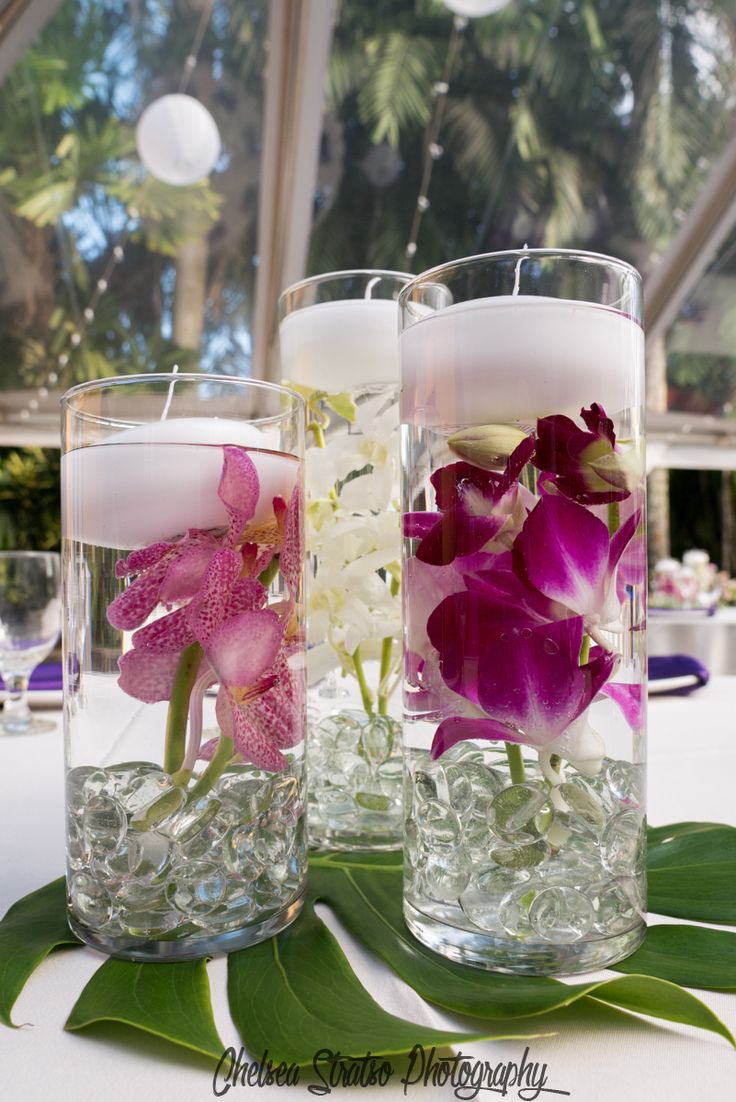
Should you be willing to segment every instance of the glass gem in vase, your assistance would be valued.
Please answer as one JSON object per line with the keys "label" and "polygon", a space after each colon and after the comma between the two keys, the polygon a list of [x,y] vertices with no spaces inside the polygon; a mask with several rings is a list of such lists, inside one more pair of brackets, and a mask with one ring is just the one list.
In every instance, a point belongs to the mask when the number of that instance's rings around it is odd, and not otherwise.
{"label": "glass gem in vase", "polygon": [[575,973],[607,966],[635,950],[645,933],[645,622],[646,569],[641,288],[637,272],[618,260],[583,253],[526,250],[461,260],[418,276],[401,295],[404,652],[405,842],[405,918],[416,937],[440,953],[484,968],[531,974]]}
{"label": "glass gem in vase", "polygon": [[141,960],[183,959],[236,949],[268,937],[293,921],[301,908],[306,868],[304,747],[306,686],[303,593],[302,473],[304,406],[298,395],[264,383],[199,375],[129,376],[75,387],[65,395],[62,476],[68,921],[80,938],[106,953]]}
{"label": "glass gem in vase", "polygon": [[282,378],[301,392],[308,404],[305,523],[309,569],[307,593],[310,764],[309,825],[311,845],[350,849],[399,848],[402,829],[402,768],[400,714],[400,523],[398,380],[398,293],[411,276],[394,272],[352,271],[318,276],[294,285],[282,295],[280,337]]}

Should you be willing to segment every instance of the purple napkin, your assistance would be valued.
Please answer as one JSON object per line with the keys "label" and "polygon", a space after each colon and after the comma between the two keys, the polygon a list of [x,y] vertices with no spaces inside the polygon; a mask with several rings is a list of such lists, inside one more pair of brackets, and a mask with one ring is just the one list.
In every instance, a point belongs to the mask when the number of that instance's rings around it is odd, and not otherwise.
{"label": "purple napkin", "polygon": [[680,678],[685,679],[683,684],[667,690],[669,695],[687,695],[694,690],[707,684],[710,677],[709,671],[703,664],[693,657],[684,655],[669,655],[667,656],[650,656],[648,660],[648,671],[650,683],[665,679]]}
{"label": "purple napkin", "polygon": [[[29,689],[32,691],[56,691],[62,689],[62,666],[61,662],[50,662],[39,665],[33,672],[30,678]],[[0,690],[4,690],[5,687],[1,677],[0,680]]]}

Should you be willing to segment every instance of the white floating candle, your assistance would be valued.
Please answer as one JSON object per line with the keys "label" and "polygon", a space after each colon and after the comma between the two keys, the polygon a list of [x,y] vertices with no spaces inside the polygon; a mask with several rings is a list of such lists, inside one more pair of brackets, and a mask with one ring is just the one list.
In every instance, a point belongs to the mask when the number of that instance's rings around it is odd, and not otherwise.
{"label": "white floating candle", "polygon": [[399,376],[398,343],[398,303],[392,300],[364,298],[321,303],[294,311],[285,318],[280,327],[281,373],[285,380],[333,393],[370,385],[397,384]]}
{"label": "white floating candle", "polygon": [[436,428],[491,423],[532,422],[536,417],[559,413],[577,416],[582,405],[599,402],[609,415],[641,403],[643,390],[644,340],[642,328],[628,316],[611,308],[575,301],[520,295],[480,299],[457,304],[431,314],[407,328],[401,335],[401,422]]}
{"label": "white floating candle", "polygon": [[261,524],[273,517],[272,500],[277,495],[288,501],[298,474],[299,463],[294,457],[268,450],[269,438],[255,426],[245,422],[214,418],[176,418],[142,425],[112,435],[103,442],[64,454],[61,465],[62,505],[65,515],[65,531],[73,539],[98,546],[129,550],[183,534],[189,528],[213,529],[227,525],[227,514],[217,492],[223,466],[223,444],[245,447],[255,465],[260,481],[260,496],[253,523]]}

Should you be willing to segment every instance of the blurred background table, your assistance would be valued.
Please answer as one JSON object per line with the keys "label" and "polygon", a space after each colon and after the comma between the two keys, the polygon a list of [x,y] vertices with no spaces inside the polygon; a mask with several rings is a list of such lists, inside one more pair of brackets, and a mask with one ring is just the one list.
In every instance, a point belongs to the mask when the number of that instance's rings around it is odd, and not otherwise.
{"label": "blurred background table", "polygon": [[662,655],[683,654],[696,658],[705,665],[712,675],[736,675],[736,607],[719,608],[711,617],[704,613],[679,610],[649,610],[648,645],[650,655]]}

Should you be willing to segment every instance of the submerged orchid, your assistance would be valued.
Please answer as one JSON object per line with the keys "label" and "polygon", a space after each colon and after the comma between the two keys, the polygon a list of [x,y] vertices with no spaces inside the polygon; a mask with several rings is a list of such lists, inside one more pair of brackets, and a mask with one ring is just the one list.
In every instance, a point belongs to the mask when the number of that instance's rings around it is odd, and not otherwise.
{"label": "submerged orchid", "polygon": [[570,418],[564,415],[555,415],[537,420],[537,444],[533,462],[561,494],[583,505],[604,504],[624,500],[639,482],[642,474],[638,456],[634,450],[624,451],[617,445],[613,423],[599,404],[593,403],[589,409],[582,409],[580,415],[588,431],[583,430]]}
{"label": "submerged orchid", "polygon": [[[297,660],[301,649],[292,622],[299,586],[302,541],[300,488],[296,485],[288,504],[281,498],[273,499],[274,518],[269,530],[248,528],[258,505],[261,484],[251,458],[240,448],[225,445],[218,495],[225,506],[229,524],[222,533],[191,530],[177,541],[163,541],[134,552],[116,565],[117,577],[138,576],[108,607],[107,618],[113,627],[132,632],[132,646],[119,660],[119,685],[126,693],[145,702],[172,701],[181,691],[189,695],[189,746],[183,760],[174,766],[190,773],[200,752],[203,696],[209,686],[219,684],[216,712],[221,731],[243,759],[268,770],[281,770],[288,764],[281,750],[297,743],[302,736],[300,683],[287,655]],[[267,589],[258,577],[277,553],[289,596],[278,606],[266,608]],[[160,606],[171,611],[146,624],[151,614]]]}
{"label": "submerged orchid", "polygon": [[[527,745],[538,750],[548,779],[559,777],[550,762],[562,757],[584,772],[596,773],[605,750],[589,720],[590,704],[606,695],[618,703],[631,725],[637,724],[639,707],[627,687],[609,684],[620,658],[604,638],[629,628],[632,617],[623,604],[643,582],[642,538],[637,535],[642,513],[637,473],[629,455],[618,448],[612,423],[599,404],[581,412],[587,432],[563,415],[539,419],[535,433],[524,437],[509,456],[503,473],[491,469],[497,461],[496,427],[492,448],[481,431],[461,433],[464,458],[433,472],[436,511],[405,514],[404,535],[418,542],[406,568],[406,696],[408,710],[433,712],[439,722],[432,746],[433,758],[466,739],[486,739]],[[538,498],[520,480],[529,461],[542,473],[537,480]],[[608,526],[597,513],[600,504],[608,504]]]}
{"label": "submerged orchid", "polygon": [[418,560],[436,566],[446,566],[458,557],[465,557],[489,548],[493,541],[502,534],[514,531],[525,515],[529,501],[524,498],[524,488],[519,485],[519,474],[534,452],[534,436],[528,436],[518,445],[509,457],[502,473],[492,472],[462,461],[441,468],[432,475],[431,479],[440,513],[408,513],[404,519],[404,534],[409,537],[420,537],[420,542],[415,555]]}

